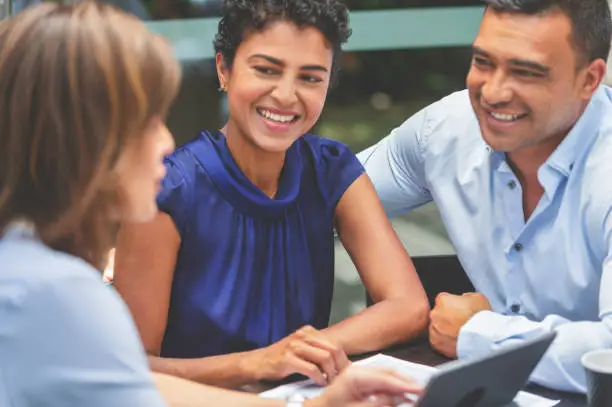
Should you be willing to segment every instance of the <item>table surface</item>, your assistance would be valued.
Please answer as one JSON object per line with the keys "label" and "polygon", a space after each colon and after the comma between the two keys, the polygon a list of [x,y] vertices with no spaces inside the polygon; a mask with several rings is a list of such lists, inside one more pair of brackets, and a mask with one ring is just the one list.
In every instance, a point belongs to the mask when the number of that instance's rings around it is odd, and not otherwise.
{"label": "table surface", "polygon": [[[431,366],[435,366],[448,361],[448,359],[432,350],[426,339],[420,339],[412,342],[398,345],[379,352],[399,359]],[[587,407],[586,397],[579,394],[554,391],[539,386],[529,385],[525,390],[531,393],[555,400],[561,400],[557,407]]]}
{"label": "table surface", "polygon": [[[449,359],[432,350],[426,338],[422,338],[417,340],[397,345],[381,351],[363,355],[351,359],[356,360],[371,356],[377,353],[382,353],[403,360],[430,366],[435,366],[449,361]],[[524,389],[531,393],[554,400],[561,400],[557,407],[587,407],[586,397],[579,394],[554,391],[539,386],[529,385]],[[250,386],[245,387],[244,390],[252,392],[259,392],[271,389],[280,383],[261,382]],[[288,380],[283,382],[285,383],[293,380]]]}

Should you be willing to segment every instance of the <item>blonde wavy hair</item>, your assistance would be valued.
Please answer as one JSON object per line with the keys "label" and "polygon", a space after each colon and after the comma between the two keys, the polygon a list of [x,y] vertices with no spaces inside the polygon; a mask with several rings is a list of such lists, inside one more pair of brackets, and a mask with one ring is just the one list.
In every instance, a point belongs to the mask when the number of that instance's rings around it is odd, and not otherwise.
{"label": "blonde wavy hair", "polygon": [[151,32],[136,18],[102,3],[89,1],[70,5],[45,3],[29,8],[0,24],[0,233],[13,221],[21,218],[32,222],[42,241],[50,247],[80,257],[100,270],[105,265],[107,251],[112,245],[120,210],[121,194],[114,169],[120,156],[129,144],[139,142],[145,134],[145,130],[154,118],[165,116],[177,92],[180,81],[180,67],[166,42]]}

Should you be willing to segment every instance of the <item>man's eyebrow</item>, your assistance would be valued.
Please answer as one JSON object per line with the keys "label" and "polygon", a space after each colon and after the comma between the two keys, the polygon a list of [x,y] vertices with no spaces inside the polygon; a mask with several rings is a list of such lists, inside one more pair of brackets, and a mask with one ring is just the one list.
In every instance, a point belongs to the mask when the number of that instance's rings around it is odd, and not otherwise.
{"label": "man's eyebrow", "polygon": [[[542,74],[547,74],[551,71],[550,67],[535,61],[517,58],[509,59],[509,63],[514,66],[517,67],[525,68],[536,71]],[[475,56],[480,56],[486,58],[490,58],[490,54],[483,49],[476,46],[472,46],[472,51]]]}
{"label": "man's eyebrow", "polygon": [[537,62],[528,60],[518,59],[512,59],[509,61],[511,65],[519,67],[526,68],[539,72],[543,74],[546,74],[550,72],[551,68],[547,66]]}

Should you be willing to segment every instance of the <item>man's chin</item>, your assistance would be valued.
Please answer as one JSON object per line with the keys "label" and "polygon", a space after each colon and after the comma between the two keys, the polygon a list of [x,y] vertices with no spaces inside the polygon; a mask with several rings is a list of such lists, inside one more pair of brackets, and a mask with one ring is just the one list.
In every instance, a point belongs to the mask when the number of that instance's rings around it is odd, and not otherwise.
{"label": "man's chin", "polygon": [[504,153],[510,153],[518,149],[514,146],[498,143],[487,143],[493,152]]}
{"label": "man's chin", "polygon": [[517,137],[507,133],[505,134],[493,134],[489,131],[481,128],[481,134],[484,141],[492,150],[496,152],[509,153],[515,151],[521,147],[521,144]]}

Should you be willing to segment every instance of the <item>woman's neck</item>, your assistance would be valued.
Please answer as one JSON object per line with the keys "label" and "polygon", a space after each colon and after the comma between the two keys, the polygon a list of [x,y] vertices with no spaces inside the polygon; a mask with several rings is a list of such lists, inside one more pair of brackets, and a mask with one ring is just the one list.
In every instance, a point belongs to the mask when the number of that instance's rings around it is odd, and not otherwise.
{"label": "woman's neck", "polygon": [[240,129],[235,128],[230,121],[220,130],[226,137],[228,147],[235,161],[240,169],[250,181],[269,197],[274,199],[277,193],[281,173],[284,165],[285,157],[285,153],[272,153],[264,151],[252,143],[240,133]]}

